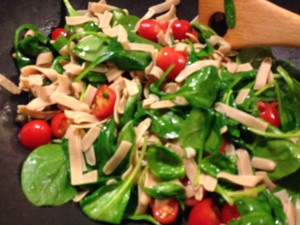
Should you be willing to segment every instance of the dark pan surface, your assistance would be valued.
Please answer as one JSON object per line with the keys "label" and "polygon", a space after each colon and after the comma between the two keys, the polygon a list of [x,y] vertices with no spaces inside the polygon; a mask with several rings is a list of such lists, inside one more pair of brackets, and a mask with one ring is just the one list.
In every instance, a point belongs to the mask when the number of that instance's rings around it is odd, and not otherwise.
{"label": "dark pan surface", "polygon": [[[19,128],[14,122],[16,106],[22,102],[26,102],[26,96],[13,96],[4,90],[0,88],[0,176],[1,180],[0,197],[0,225],[83,225],[102,224],[91,221],[82,214],[78,206],[74,203],[70,203],[60,207],[45,207],[41,208],[33,206],[27,201],[22,193],[20,186],[20,171],[22,163],[29,152],[20,146],[17,136]],[[51,29],[56,27],[63,22],[63,18],[65,14],[65,10],[62,4],[62,0],[45,0],[41,1],[33,0],[0,0],[0,73],[5,74],[16,83],[18,83],[18,73],[13,60],[11,56],[14,31],[20,25],[26,23],[35,23],[45,34],[49,34]],[[160,0],[108,0],[108,3],[114,5],[127,9],[133,14],[141,16],[147,11],[148,6],[161,2]],[[191,19],[197,14],[197,0],[181,0],[181,4],[178,8],[178,18]],[[300,49],[275,48],[274,53],[280,58],[288,59],[292,61],[300,67]],[[300,3],[296,0],[276,0],[274,2],[295,12],[300,13]],[[70,0],[76,9],[84,9],[87,4],[87,0]],[[175,224],[184,224],[180,218]],[[142,224],[130,222],[126,224]]]}

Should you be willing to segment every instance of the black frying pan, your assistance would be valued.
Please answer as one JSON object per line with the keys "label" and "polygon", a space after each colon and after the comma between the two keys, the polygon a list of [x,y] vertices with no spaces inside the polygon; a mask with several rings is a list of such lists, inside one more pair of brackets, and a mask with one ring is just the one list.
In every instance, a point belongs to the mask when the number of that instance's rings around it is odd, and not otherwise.
{"label": "black frying pan", "polygon": [[[19,128],[14,122],[16,114],[16,106],[22,102],[26,102],[26,95],[18,96],[13,96],[4,90],[0,88],[0,180],[0,225],[86,225],[101,224],[92,221],[82,214],[78,206],[72,202],[60,207],[45,207],[41,208],[33,206],[27,201],[22,193],[20,186],[20,170],[22,163],[29,152],[20,145],[18,141],[17,135]],[[50,33],[51,29],[63,24],[63,19],[66,12],[61,0],[45,0],[41,1],[33,0],[0,0],[0,73],[5,74],[16,83],[18,83],[18,72],[11,57],[14,31],[20,25],[26,23],[35,23],[46,34]],[[141,16],[146,12],[148,7],[152,5],[164,1],[162,0],[108,0],[108,3],[114,5],[128,9],[133,14]],[[197,0],[181,0],[181,4],[178,8],[178,18],[191,19],[197,14]],[[300,49],[282,48],[275,48],[274,53],[280,58],[291,60],[300,68]],[[300,5],[298,0],[276,0],[275,3],[297,13],[300,13]],[[86,7],[88,0],[71,0],[71,2],[76,9],[83,9]],[[185,224],[184,218],[179,218],[176,224]],[[142,223],[129,222],[125,224],[140,224]]]}

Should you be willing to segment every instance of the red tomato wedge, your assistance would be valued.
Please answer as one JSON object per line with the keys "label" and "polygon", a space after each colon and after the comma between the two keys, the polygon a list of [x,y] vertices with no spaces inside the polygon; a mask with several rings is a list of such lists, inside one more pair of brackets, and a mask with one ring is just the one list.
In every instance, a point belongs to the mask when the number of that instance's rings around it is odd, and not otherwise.
{"label": "red tomato wedge", "polygon": [[56,114],[52,119],[50,125],[52,134],[57,138],[60,139],[64,136],[69,125],[68,122],[68,120],[64,112],[63,112]]}
{"label": "red tomato wedge", "polygon": [[221,223],[219,216],[220,215],[219,210],[211,198],[206,198],[196,204],[192,209],[189,215],[188,220],[188,225],[220,225]]}
{"label": "red tomato wedge", "polygon": [[237,206],[235,205],[232,206],[227,203],[225,203],[222,205],[221,212],[221,222],[225,224],[228,224],[228,222],[234,219],[236,219],[240,217],[240,215],[237,209]]}
{"label": "red tomato wedge", "polygon": [[189,21],[185,20],[177,20],[172,23],[171,28],[174,38],[174,39],[181,40],[188,38],[187,33],[192,33],[192,31],[191,26]]}
{"label": "red tomato wedge", "polygon": [[164,47],[159,51],[156,63],[156,65],[162,69],[164,71],[165,71],[172,65],[174,65],[174,67],[168,75],[167,78],[169,80],[174,80],[181,71],[185,68],[187,61],[187,57],[184,53],[180,51],[176,51],[171,47]]}
{"label": "red tomato wedge", "polygon": [[53,40],[57,40],[60,36],[64,36],[67,37],[67,34],[64,28],[55,28],[51,33],[51,39]]}
{"label": "red tomato wedge", "polygon": [[24,125],[21,129],[19,133],[19,139],[22,145],[28,149],[33,150],[40,146],[47,144],[51,141],[51,131],[50,127],[48,123],[42,120],[32,120]]}
{"label": "red tomato wedge", "polygon": [[172,198],[168,199],[161,200],[155,199],[151,202],[152,213],[155,220],[162,224],[168,224],[173,223],[176,219],[178,215],[179,211],[179,204],[177,200],[178,199]]}
{"label": "red tomato wedge", "polygon": [[162,29],[163,31],[163,28],[161,24],[154,20],[148,19],[146,20],[142,20],[140,24],[137,32],[141,37],[145,38],[154,42],[157,42],[157,36]]}
{"label": "red tomato wedge", "polygon": [[113,114],[115,102],[116,102],[116,94],[114,90],[106,85],[101,85],[103,86],[99,87],[96,93],[95,97],[91,106],[92,111],[95,116],[100,119],[107,117]]}

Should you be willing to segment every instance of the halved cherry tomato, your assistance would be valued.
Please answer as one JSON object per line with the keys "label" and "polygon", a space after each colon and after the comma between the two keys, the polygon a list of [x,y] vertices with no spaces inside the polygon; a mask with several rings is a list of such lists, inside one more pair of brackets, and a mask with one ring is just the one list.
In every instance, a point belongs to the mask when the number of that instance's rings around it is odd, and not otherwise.
{"label": "halved cherry tomato", "polygon": [[187,57],[185,53],[180,51],[176,51],[171,47],[167,47],[164,47],[159,51],[156,63],[156,65],[162,69],[164,71],[165,71],[173,64],[174,64],[174,68],[171,71],[167,77],[170,80],[174,80],[179,73],[185,68],[187,61]]}
{"label": "halved cherry tomato", "polygon": [[232,205],[232,206],[227,203],[225,203],[222,205],[221,212],[221,222],[225,224],[228,224],[228,222],[234,219],[236,219],[240,217],[240,213],[238,212],[237,207],[236,205]]}
{"label": "halved cherry tomato", "polygon": [[64,136],[69,125],[68,122],[68,120],[64,112],[63,112],[56,114],[52,119],[50,125],[51,131],[54,136],[59,139],[60,139]]}
{"label": "halved cherry tomato", "polygon": [[142,20],[139,26],[138,31],[137,31],[139,35],[147,39],[152,41],[157,42],[157,36],[162,29],[163,31],[162,25],[158,22],[154,20],[148,19],[143,21]]}
{"label": "halved cherry tomato", "polygon": [[280,127],[280,116],[276,107],[277,107],[278,103],[275,101],[270,103],[268,102],[260,101],[256,104],[258,104],[258,108],[261,112],[259,115],[259,117],[263,119],[267,122],[276,127]]}
{"label": "halved cherry tomato", "polygon": [[166,33],[167,29],[169,25],[169,22],[166,22],[161,25],[164,33]]}
{"label": "halved cherry tomato", "polygon": [[27,149],[32,150],[40,146],[47,144],[51,141],[51,131],[50,127],[48,123],[42,120],[32,120],[24,125],[21,129],[19,133],[19,139],[22,145],[27,148]]}
{"label": "halved cherry tomato", "polygon": [[99,87],[96,93],[95,97],[91,106],[93,113],[97,118],[104,118],[109,116],[113,114],[115,102],[116,102],[116,95],[115,91],[106,85],[101,85],[103,86]]}
{"label": "halved cherry tomato", "polygon": [[267,122],[276,127],[280,127],[280,117],[278,112],[276,108],[269,108],[265,109],[262,113],[260,113],[259,117],[263,119]]}
{"label": "halved cherry tomato", "polygon": [[192,31],[191,26],[189,21],[185,20],[177,20],[173,22],[171,26],[171,29],[175,39],[180,40],[182,40],[188,38],[187,33],[192,33]]}
{"label": "halved cherry tomato", "polygon": [[220,217],[220,213],[218,208],[212,200],[211,198],[206,198],[196,204],[192,209],[189,215],[188,220],[188,225],[219,225],[221,224]]}
{"label": "halved cherry tomato", "polygon": [[258,108],[261,112],[267,109],[268,108],[276,108],[278,104],[278,102],[276,101],[269,103],[270,102],[260,101],[258,103],[257,101]]}
{"label": "halved cherry tomato", "polygon": [[63,36],[67,37],[67,34],[64,28],[55,28],[51,33],[51,39],[54,40],[58,39],[59,36]]}
{"label": "halved cherry tomato", "polygon": [[162,200],[154,199],[151,203],[152,212],[154,219],[160,223],[165,224],[169,224],[175,221],[178,215],[179,211],[179,205],[177,199],[173,198],[169,198],[171,199],[166,199]]}

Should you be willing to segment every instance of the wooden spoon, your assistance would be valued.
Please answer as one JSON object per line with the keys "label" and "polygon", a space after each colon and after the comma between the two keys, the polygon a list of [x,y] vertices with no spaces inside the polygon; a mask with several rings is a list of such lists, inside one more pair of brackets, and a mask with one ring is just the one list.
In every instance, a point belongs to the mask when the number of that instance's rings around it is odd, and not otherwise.
{"label": "wooden spoon", "polygon": [[[228,30],[224,37],[231,45],[233,49],[237,49],[251,47],[278,46],[293,47],[300,47],[300,16],[297,14],[280,7],[266,0],[235,0],[234,2],[236,14],[236,24],[234,28]],[[199,0],[199,22],[206,25],[210,25],[211,19],[214,14],[218,12],[224,13],[224,0]]]}

